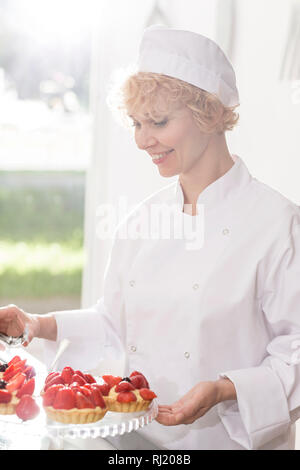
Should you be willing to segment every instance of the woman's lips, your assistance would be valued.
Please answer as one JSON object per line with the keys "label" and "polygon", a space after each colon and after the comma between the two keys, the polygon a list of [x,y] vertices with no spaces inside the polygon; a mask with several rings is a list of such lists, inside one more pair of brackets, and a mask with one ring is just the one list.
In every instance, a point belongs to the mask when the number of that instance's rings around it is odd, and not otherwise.
{"label": "woman's lips", "polygon": [[169,151],[163,156],[158,158],[153,158],[152,156],[152,160],[154,164],[158,165],[164,163],[172,152],[175,150],[173,149]]}

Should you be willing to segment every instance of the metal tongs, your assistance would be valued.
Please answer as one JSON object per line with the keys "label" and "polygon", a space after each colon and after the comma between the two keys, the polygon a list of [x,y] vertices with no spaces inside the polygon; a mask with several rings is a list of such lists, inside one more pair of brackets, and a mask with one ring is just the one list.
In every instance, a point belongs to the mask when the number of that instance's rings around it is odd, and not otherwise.
{"label": "metal tongs", "polygon": [[13,347],[17,347],[22,346],[27,340],[28,342],[28,333],[26,327],[22,335],[18,337],[10,336],[7,335],[3,333],[0,333],[0,342],[4,343],[6,346]]}

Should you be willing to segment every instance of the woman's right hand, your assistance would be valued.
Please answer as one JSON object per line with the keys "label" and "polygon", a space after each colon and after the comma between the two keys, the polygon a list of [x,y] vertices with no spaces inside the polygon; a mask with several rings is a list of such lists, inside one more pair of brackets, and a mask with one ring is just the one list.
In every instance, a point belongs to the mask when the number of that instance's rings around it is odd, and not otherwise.
{"label": "woman's right hand", "polygon": [[22,335],[26,328],[28,336],[28,340],[22,345],[27,346],[34,337],[38,336],[40,327],[39,323],[39,319],[37,315],[33,315],[25,312],[23,310],[12,304],[4,307],[0,307],[0,332],[5,334],[11,336],[17,337]]}

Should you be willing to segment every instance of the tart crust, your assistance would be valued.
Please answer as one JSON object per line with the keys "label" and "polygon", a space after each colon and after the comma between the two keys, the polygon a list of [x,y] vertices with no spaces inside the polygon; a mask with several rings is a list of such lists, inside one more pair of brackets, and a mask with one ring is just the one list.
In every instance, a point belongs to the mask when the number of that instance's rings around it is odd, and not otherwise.
{"label": "tart crust", "polygon": [[1,403],[0,406],[0,415],[8,415],[15,414],[15,411],[20,399],[16,397],[16,393],[18,392],[13,392],[12,395],[11,401],[7,403]]}
{"label": "tart crust", "polygon": [[120,412],[129,412],[129,413],[142,411],[147,410],[152,401],[153,400],[144,400],[140,395],[137,389],[132,391],[135,395],[137,399],[136,401],[132,401],[127,403],[120,403],[117,399],[117,394],[115,391],[115,386],[111,388],[108,396],[102,396],[107,406],[109,411]]}
{"label": "tart crust", "polygon": [[101,408],[101,407],[81,409],[74,408],[69,410],[62,410],[56,409],[51,406],[47,406],[49,407],[44,407],[45,412],[50,419],[66,424],[86,424],[98,421],[102,419],[105,415],[108,410],[107,408]]}

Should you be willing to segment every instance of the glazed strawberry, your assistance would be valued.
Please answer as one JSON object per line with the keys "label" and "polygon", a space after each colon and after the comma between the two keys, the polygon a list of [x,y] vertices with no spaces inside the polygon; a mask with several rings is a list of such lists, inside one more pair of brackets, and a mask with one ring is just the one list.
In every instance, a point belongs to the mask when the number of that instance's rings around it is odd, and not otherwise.
{"label": "glazed strawberry", "polygon": [[3,379],[8,382],[9,380],[20,372],[21,372],[21,368],[16,368],[14,364],[11,364],[6,370],[3,375]]}
{"label": "glazed strawberry", "polygon": [[91,399],[83,394],[82,392],[77,391],[75,392],[76,402],[76,408],[80,409],[91,408],[95,408],[95,406]]}
{"label": "glazed strawberry", "polygon": [[135,387],[130,383],[126,381],[125,382],[121,382],[116,385],[115,390],[117,393],[122,392],[126,392],[134,390]]}
{"label": "glazed strawberry", "polygon": [[8,391],[4,389],[1,389],[0,392],[0,403],[9,403],[11,400],[12,394]]}
{"label": "glazed strawberry", "polygon": [[55,376],[49,380],[47,384],[45,384],[44,391],[45,391],[50,387],[53,385],[58,384],[64,384],[64,382],[62,378],[59,373],[59,375],[57,376]]}
{"label": "glazed strawberry", "polygon": [[74,370],[74,374],[80,375],[85,381],[85,376],[84,376],[83,372],[79,371],[81,370],[76,370],[75,372]]}
{"label": "glazed strawberry", "polygon": [[92,387],[91,392],[91,398],[95,405],[96,406],[100,406],[101,408],[105,408],[106,406],[105,401],[104,403],[103,397],[99,389],[97,388]]}
{"label": "glazed strawberry", "polygon": [[70,409],[75,408],[76,404],[76,402],[75,395],[72,389],[68,387],[66,387],[59,390],[58,391],[56,395],[55,399],[53,403],[53,408],[58,409],[66,409],[66,410]]}
{"label": "glazed strawberry", "polygon": [[76,388],[76,391],[78,391],[87,397],[91,397],[91,390],[84,385],[85,386],[80,386]]}
{"label": "glazed strawberry", "polygon": [[130,375],[130,379],[131,379],[135,376],[140,375],[144,378],[146,383],[146,387],[144,388],[149,388],[149,384],[146,378],[142,373],[137,371],[133,371]]}
{"label": "glazed strawberry", "polygon": [[139,374],[132,377],[131,378],[131,382],[134,387],[134,388],[139,389],[144,388],[148,388],[148,383],[145,378],[145,377]]}
{"label": "glazed strawberry", "polygon": [[47,390],[43,395],[43,405],[46,406],[52,406],[54,402],[56,395],[60,389],[61,389],[65,386],[61,384],[56,384],[47,389]]}
{"label": "glazed strawberry", "polygon": [[14,356],[8,363],[9,367],[12,363],[13,364],[20,361],[22,359],[18,356]]}
{"label": "glazed strawberry", "polygon": [[128,403],[134,401],[138,400],[137,399],[135,395],[132,391],[128,391],[130,392],[120,392],[117,396],[117,401],[121,403]]}
{"label": "glazed strawberry", "polygon": [[117,377],[110,375],[103,375],[102,377],[105,382],[110,386],[110,388],[118,384],[122,379],[122,377],[117,376]]}
{"label": "glazed strawberry", "polygon": [[16,393],[17,398],[19,398],[24,395],[32,395],[34,391],[35,387],[35,380],[36,379],[32,378],[31,379],[24,383],[22,387],[18,390],[17,395]]}
{"label": "glazed strawberry", "polygon": [[87,382],[91,384],[94,383],[96,383],[96,381],[94,377],[90,374],[84,374],[84,377]]}
{"label": "glazed strawberry", "polygon": [[27,366],[26,365],[26,359],[25,359],[14,363],[15,368],[19,368],[23,371]]}
{"label": "glazed strawberry", "polygon": [[152,391],[147,388],[143,388],[139,390],[139,392],[141,396],[144,400],[151,400],[157,397],[157,395]]}
{"label": "glazed strawberry", "polygon": [[62,370],[61,375],[63,379],[65,384],[69,384],[73,381],[72,380],[74,374],[74,370],[70,367],[66,367]]}
{"label": "glazed strawberry", "polygon": [[15,378],[6,385],[6,388],[10,393],[22,387],[23,384],[26,378],[26,375],[22,373],[19,373]]}
{"label": "glazed strawberry", "polygon": [[31,395],[23,395],[20,400],[16,408],[16,413],[19,418],[25,421],[26,420],[32,419],[36,417],[39,413],[40,410],[34,399]]}
{"label": "glazed strawberry", "polygon": [[36,376],[36,372],[33,366],[28,366],[23,370],[25,371],[23,371],[25,375],[26,375],[28,380],[35,376]]}
{"label": "glazed strawberry", "polygon": [[106,383],[104,384],[96,384],[99,386],[99,390],[100,390],[103,396],[107,396],[109,393],[111,387]]}
{"label": "glazed strawberry", "polygon": [[53,378],[60,375],[59,372],[53,372],[51,373],[47,376],[45,380],[45,384],[46,384]]}
{"label": "glazed strawberry", "polygon": [[84,385],[86,382],[85,378],[78,374],[74,373],[73,377],[72,378],[72,383],[76,382],[77,383],[80,385]]}

